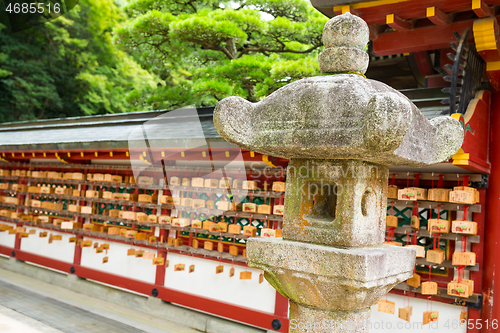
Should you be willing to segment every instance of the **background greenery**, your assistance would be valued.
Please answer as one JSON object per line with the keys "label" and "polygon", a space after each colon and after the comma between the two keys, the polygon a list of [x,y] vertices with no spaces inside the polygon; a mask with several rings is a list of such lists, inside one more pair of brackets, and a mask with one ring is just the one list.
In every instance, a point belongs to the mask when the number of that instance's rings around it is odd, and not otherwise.
{"label": "background greenery", "polygon": [[319,74],[316,58],[321,46],[321,32],[327,18],[315,11],[306,0],[248,0],[229,2],[209,0],[136,0],[128,4],[123,0],[116,3],[110,0],[80,0],[78,6],[66,15],[44,25],[14,34],[0,33],[0,122],[11,121],[174,108],[189,105],[208,106],[227,96],[236,95],[256,102],[291,81]]}

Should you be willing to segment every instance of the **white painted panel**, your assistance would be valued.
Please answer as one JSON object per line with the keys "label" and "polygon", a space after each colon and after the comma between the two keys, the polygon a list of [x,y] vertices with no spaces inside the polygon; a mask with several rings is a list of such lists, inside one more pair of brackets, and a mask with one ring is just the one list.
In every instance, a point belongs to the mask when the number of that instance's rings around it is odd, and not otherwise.
{"label": "white painted panel", "polygon": [[[69,239],[76,236],[73,234],[63,233],[34,227],[26,226],[27,233],[32,229],[36,229],[36,234],[29,235],[29,237],[21,239],[21,250],[41,256],[69,263],[73,263],[74,259],[75,243],[69,243]],[[62,235],[62,240],[58,241],[53,241],[50,245],[48,242],[50,233],[54,235]],[[40,231],[48,233],[48,236],[43,238],[39,237]]]}
{"label": "white painted panel", "polygon": [[[154,284],[156,275],[156,266],[152,266],[152,260],[148,260],[141,258],[135,258],[135,256],[127,256],[127,250],[130,249],[130,245],[104,240],[84,237],[85,240],[91,240],[100,244],[111,244],[107,254],[105,250],[103,253],[97,253],[93,246],[89,248],[88,247],[82,248],[82,254],[81,265],[90,268],[112,274]],[[108,262],[103,264],[102,261],[105,256],[108,256]]]}
{"label": "white painted panel", "polygon": [[[372,306],[371,311],[371,322],[370,333],[388,333],[392,332],[421,333],[423,330],[432,332],[447,333],[466,333],[466,329],[465,324],[460,328],[460,314],[462,310],[461,306],[450,305],[438,302],[432,302],[432,311],[439,311],[439,321],[422,326],[423,318],[423,312],[430,311],[430,303],[427,308],[427,300],[412,298],[410,300],[410,304],[413,308],[412,315],[410,323],[398,318],[398,308],[404,307],[405,302],[403,296],[388,294],[388,300],[396,303],[396,307],[395,314],[388,314],[377,311],[377,305]],[[408,298],[406,298],[406,307],[408,304]]]}
{"label": "white painted panel", "polygon": [[[0,245],[12,248],[14,248],[15,244],[15,234],[8,234],[8,231],[3,231],[5,232],[0,232]],[[2,221],[0,221],[0,223],[13,226],[14,227],[16,227],[16,224]]]}
{"label": "white painted panel", "polygon": [[[252,280],[239,280],[240,272],[245,270],[243,266],[234,265],[235,273],[234,277],[229,277],[229,273],[231,268],[231,264],[223,263],[224,267],[224,272],[216,275],[216,266],[221,264],[217,261],[199,258],[193,258],[189,256],[170,253],[168,254],[169,266],[166,270],[165,286],[172,289],[204,297],[209,298],[243,307],[265,312],[274,313],[276,292],[265,279],[263,283],[259,285],[259,276],[262,271],[257,269],[249,268],[247,270],[252,272]],[[186,264],[185,271],[175,272],[174,266],[180,263]],[[195,264],[195,272],[189,274],[188,269],[191,264]]]}

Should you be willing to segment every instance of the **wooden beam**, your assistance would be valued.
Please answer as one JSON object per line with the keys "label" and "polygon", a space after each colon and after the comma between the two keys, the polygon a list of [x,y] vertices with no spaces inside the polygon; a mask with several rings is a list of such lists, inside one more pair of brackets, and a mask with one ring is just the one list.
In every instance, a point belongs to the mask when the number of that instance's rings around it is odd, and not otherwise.
{"label": "wooden beam", "polygon": [[386,24],[390,26],[392,28],[397,31],[403,31],[412,30],[413,26],[412,22],[410,21],[405,21],[400,18],[394,14],[388,14],[386,17]]}
{"label": "wooden beam", "polygon": [[336,15],[339,15],[344,14],[348,12],[354,15],[360,16],[358,12],[355,10],[349,5],[344,5],[340,6],[335,6],[333,10]]}
{"label": "wooden beam", "polygon": [[[404,53],[409,53],[427,50],[432,50],[445,48],[449,48],[449,44],[457,41],[453,35],[453,30],[461,34],[467,29],[471,29],[475,20],[469,20],[454,23],[447,25],[435,25],[406,31],[382,33],[373,41],[373,52],[378,56],[383,56]],[[471,34],[470,41],[474,42]]]}
{"label": "wooden beam", "polygon": [[482,18],[487,17],[491,17],[495,15],[495,13],[494,9],[485,4],[483,0],[473,0],[472,3],[472,9],[478,17]]}
{"label": "wooden beam", "polygon": [[446,14],[442,12],[442,11],[435,7],[427,7],[426,11],[426,15],[428,19],[432,22],[437,25],[445,25],[449,24],[453,21],[453,17],[452,14]]}

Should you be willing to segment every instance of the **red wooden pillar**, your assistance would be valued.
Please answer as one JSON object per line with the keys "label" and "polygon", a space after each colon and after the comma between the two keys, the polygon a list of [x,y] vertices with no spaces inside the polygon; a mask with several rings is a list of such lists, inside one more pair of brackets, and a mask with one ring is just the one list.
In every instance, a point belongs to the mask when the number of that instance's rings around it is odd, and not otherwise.
{"label": "red wooden pillar", "polygon": [[275,313],[274,311],[275,316],[282,317],[288,317],[288,305],[289,307],[288,299],[280,294],[280,293],[276,291],[275,306]]}
{"label": "red wooden pillar", "polygon": [[[492,332],[491,323],[494,319],[497,323],[500,319],[500,284],[498,278],[500,275],[500,215],[500,92],[494,92],[492,95],[492,107],[490,119],[490,145],[489,160],[491,164],[491,172],[487,191],[485,208],[486,215],[486,219],[484,243],[484,257],[482,271],[483,269],[483,298],[484,296],[482,316],[483,326],[481,332]],[[487,319],[490,324],[488,329],[484,326]]]}
{"label": "red wooden pillar", "polygon": [[[483,284],[482,283],[483,268],[485,264],[483,260],[484,256],[484,241],[486,225],[486,189],[478,189],[480,194],[481,213],[473,213],[473,221],[477,222],[478,226],[478,230],[477,235],[480,236],[480,243],[476,244],[476,243],[471,244],[471,251],[476,253],[476,260],[480,263],[480,269],[478,272],[470,271],[470,279],[474,280],[474,293],[481,293]],[[471,320],[473,323],[480,322],[482,318],[481,310],[470,308],[468,310],[468,320]],[[466,329],[468,333],[477,333],[482,332],[478,325],[470,325],[471,328]]]}

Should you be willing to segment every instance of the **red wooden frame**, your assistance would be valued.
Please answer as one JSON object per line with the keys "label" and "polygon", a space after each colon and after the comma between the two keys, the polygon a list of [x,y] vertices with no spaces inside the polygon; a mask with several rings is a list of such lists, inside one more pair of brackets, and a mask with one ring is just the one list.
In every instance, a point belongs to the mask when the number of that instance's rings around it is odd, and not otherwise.
{"label": "red wooden frame", "polygon": [[[165,301],[214,315],[253,326],[280,332],[288,332],[288,323],[287,310],[288,306],[287,299],[277,293],[276,299],[275,314],[258,311],[211,299],[198,296],[164,287],[156,284],[152,284],[137,280],[92,269],[74,263],[72,264],[49,258],[30,253],[0,245],[0,253],[12,258],[13,250],[16,259],[32,263],[65,272],[70,273],[71,268],[74,267],[74,275],[83,278],[97,281],[147,295],[151,295],[154,288],[158,291],[157,297]],[[278,331],[272,327],[272,322],[276,319],[280,320],[282,326]]]}

